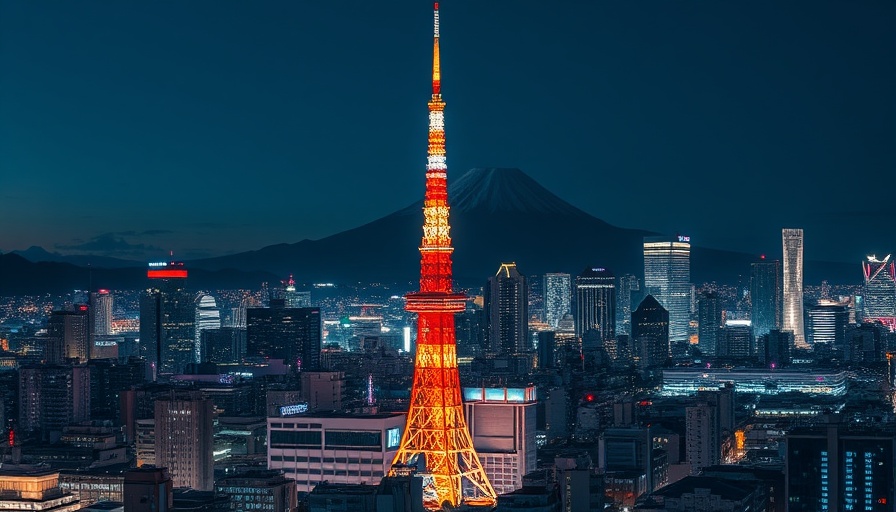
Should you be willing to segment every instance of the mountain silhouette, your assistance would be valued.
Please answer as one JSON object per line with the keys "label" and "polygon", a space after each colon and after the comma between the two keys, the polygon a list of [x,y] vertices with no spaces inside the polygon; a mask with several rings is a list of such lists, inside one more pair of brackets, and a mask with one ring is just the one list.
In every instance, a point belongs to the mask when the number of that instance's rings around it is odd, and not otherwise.
{"label": "mountain silhouette", "polygon": [[[630,273],[640,277],[643,273],[642,238],[656,233],[613,226],[560,199],[519,169],[476,168],[449,182],[450,218],[455,279],[463,286],[480,286],[504,262],[516,262],[522,273],[529,275],[556,272],[576,273],[587,266],[598,265],[611,269],[616,275]],[[270,246],[254,251],[190,262],[191,266],[213,270],[234,269],[267,271],[279,275],[293,274],[302,281],[373,282],[412,282],[419,278],[419,247],[423,221],[422,200],[367,224],[320,239]],[[748,254],[692,247],[692,282],[699,283],[714,280],[723,283],[742,283],[756,257]],[[824,267],[827,279],[834,280],[844,276],[842,264],[829,264]]]}
{"label": "mountain silhouette", "polygon": [[[575,275],[584,268],[601,265],[618,276],[628,273],[643,278],[643,238],[657,233],[613,226],[560,199],[519,169],[477,168],[449,182],[450,217],[455,280],[463,287],[479,287],[505,262],[515,262],[523,275],[539,275],[549,272],[565,272]],[[299,282],[375,283],[399,283],[414,288],[418,279],[423,218],[422,200],[364,225],[317,240],[272,245],[257,250],[213,258],[189,261],[191,287],[214,289],[243,287],[256,288],[263,281],[274,282],[292,273]],[[129,268],[102,268],[97,259],[92,260],[90,269],[64,262],[31,262],[17,254],[0,254],[0,295],[52,292],[84,287],[122,289],[135,289],[145,286],[145,266]],[[691,282],[713,282],[747,285],[754,255],[691,246]],[[844,284],[861,282],[855,265],[805,261],[805,283],[818,283],[823,279]],[[48,257],[37,250],[28,249],[32,257]]]}

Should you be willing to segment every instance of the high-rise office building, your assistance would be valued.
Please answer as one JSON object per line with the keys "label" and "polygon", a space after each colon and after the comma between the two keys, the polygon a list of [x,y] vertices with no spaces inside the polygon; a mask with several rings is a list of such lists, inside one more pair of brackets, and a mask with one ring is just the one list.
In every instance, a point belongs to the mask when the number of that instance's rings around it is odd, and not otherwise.
{"label": "high-rise office building", "polygon": [[74,360],[79,363],[87,362],[89,355],[89,314],[87,305],[79,305],[72,311],[55,311],[51,313],[47,324],[48,338],[55,340],[47,346],[53,348],[54,355],[46,354],[48,362],[55,363],[62,362],[55,360],[61,346],[63,358]]}
{"label": "high-rise office building", "polygon": [[27,366],[19,369],[19,427],[25,431],[42,430],[45,438],[51,432],[61,432],[63,428],[74,423],[90,420],[91,407],[90,370],[87,366],[60,366],[47,365],[31,367]]}
{"label": "high-rise office building", "polygon": [[686,407],[686,452],[687,460],[690,466],[691,474],[695,475],[699,473],[702,468],[720,463],[721,453],[721,434],[719,430],[719,411],[716,406],[706,403]]}
{"label": "high-rise office building", "polygon": [[632,309],[641,301],[635,295],[640,295],[640,283],[637,277],[631,274],[624,274],[618,278],[617,291],[616,295],[617,299],[617,313],[616,330],[617,334],[631,335],[631,331],[630,326]]}
{"label": "high-rise office building", "polygon": [[763,255],[762,261],[751,263],[750,293],[751,307],[751,318],[754,335],[758,338],[766,334],[773,329],[780,329],[782,324],[782,313],[783,287],[780,260],[766,260]]}
{"label": "high-rise office building", "polygon": [[722,324],[722,308],[721,301],[717,293],[711,292],[705,292],[699,297],[697,302],[698,318],[698,347],[701,353],[708,356],[713,356],[717,354],[718,344],[718,338]]}
{"label": "high-rise office building", "polygon": [[807,315],[806,334],[808,343],[817,349],[822,345],[829,348],[842,346],[846,339],[846,332],[849,321],[848,304],[836,301],[822,299],[815,305],[807,307]]}
{"label": "high-rise office building", "polygon": [[233,327],[222,327],[215,329],[207,329],[202,331],[200,339],[201,344],[202,362],[227,363],[236,363],[241,362],[246,355],[247,335],[246,329]]}
{"label": "high-rise office building", "polygon": [[669,313],[669,336],[672,343],[689,341],[690,303],[690,237],[680,235],[675,237],[645,237],[643,242],[644,268],[644,292],[653,296]]}
{"label": "high-rise office building", "polygon": [[484,307],[487,328],[486,332],[488,345],[491,352],[499,354],[509,354],[527,352],[530,348],[528,333],[528,296],[526,278],[519,271],[515,263],[502,263],[496,275],[490,278],[485,288]]}
{"label": "high-rise office building", "polygon": [[213,437],[213,405],[210,399],[204,398],[198,393],[192,393],[188,396],[174,396],[159,398],[155,400],[155,465],[169,470],[174,487],[185,487],[205,491],[212,491],[214,482]]}
{"label": "high-rise office building", "polygon": [[669,320],[669,314],[652,295],[647,295],[632,314],[631,326],[632,332],[631,338],[633,347],[633,355],[639,367],[643,369],[653,367],[662,366],[670,355]]}
{"label": "high-rise office building", "polygon": [[546,298],[545,285],[543,276],[535,275],[527,276],[528,300],[528,312],[531,321],[542,323],[546,322]]}
{"label": "high-rise office building", "polygon": [[602,343],[614,340],[616,332],[616,277],[604,267],[589,267],[576,277],[575,283],[576,305],[576,335],[584,339],[589,332],[595,332]]}
{"label": "high-rise office building", "polygon": [[545,321],[551,328],[556,329],[561,319],[567,314],[571,313],[571,275],[564,273],[546,273],[543,280]]}
{"label": "high-rise office building", "polygon": [[750,320],[726,320],[725,324],[719,333],[718,340],[717,355],[730,358],[747,358],[753,355],[754,339]]}
{"label": "high-rise office building", "polygon": [[187,271],[181,262],[154,262],[149,265],[147,276],[152,285],[140,295],[140,351],[152,367],[154,380],[160,374],[173,374],[183,372],[188,364],[196,362],[196,346],[195,327],[196,316],[194,295],[184,289],[187,276]]}
{"label": "high-rise office building", "polygon": [[536,469],[536,400],[534,387],[526,388],[464,388],[464,408],[473,443],[489,479],[498,495],[522,488],[522,477]]}
{"label": "high-rise office building", "polygon": [[854,511],[891,512],[896,495],[896,474],[894,470],[894,450],[896,443],[892,430],[878,430],[868,427],[849,427],[832,416],[827,418],[828,423],[812,428],[800,428],[789,430],[786,439],[785,476],[785,496],[788,512],[843,511]]}
{"label": "high-rise office building", "polygon": [[781,331],[777,329],[773,329],[757,339],[757,355],[761,363],[767,367],[772,368],[780,368],[789,365],[791,356],[791,349],[793,346],[793,334],[789,331]]}
{"label": "high-rise office building", "polygon": [[883,260],[879,260],[871,254],[863,264],[864,284],[863,300],[864,304],[864,319],[869,320],[875,320],[880,321],[892,329],[896,328],[896,265],[891,259],[891,255],[887,255]]}
{"label": "high-rise office building", "polygon": [[246,355],[250,357],[261,357],[273,359],[282,359],[296,371],[315,371],[320,369],[321,332],[322,324],[319,308],[291,308],[283,307],[284,302],[275,300],[270,308],[248,308],[247,313],[247,325],[246,334],[247,338]]}
{"label": "high-rise office building", "polygon": [[786,229],[782,229],[783,254],[783,305],[782,330],[794,332],[795,348],[808,348],[805,338],[803,314],[803,229]]}
{"label": "high-rise office building", "polygon": [[109,290],[101,289],[90,294],[90,301],[88,310],[92,320],[92,324],[91,335],[112,335],[112,325],[113,315],[114,297]]}
{"label": "high-rise office building", "polygon": [[205,359],[201,351],[202,350],[201,335],[203,331],[211,329],[217,329],[221,327],[221,320],[220,311],[214,297],[208,294],[200,293],[196,299],[195,324],[195,339],[196,361],[200,362]]}
{"label": "high-rise office building", "polygon": [[312,307],[311,300],[311,291],[301,291],[297,290],[296,283],[291,273],[288,279],[281,281],[281,286],[269,289],[270,299],[282,299],[286,308],[301,308]]}

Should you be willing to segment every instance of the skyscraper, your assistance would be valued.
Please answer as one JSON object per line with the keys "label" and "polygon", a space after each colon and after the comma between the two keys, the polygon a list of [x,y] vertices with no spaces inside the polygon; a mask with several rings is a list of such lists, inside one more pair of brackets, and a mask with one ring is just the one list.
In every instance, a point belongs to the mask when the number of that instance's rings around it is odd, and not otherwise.
{"label": "skyscraper", "polygon": [[490,351],[501,354],[509,354],[525,352],[531,348],[528,337],[528,296],[526,279],[518,270],[515,263],[502,263],[496,275],[489,278],[485,293],[485,311],[487,327],[487,341]]}
{"label": "skyscraper", "polygon": [[544,276],[544,297],[545,321],[551,328],[556,329],[560,321],[564,315],[571,313],[571,275],[564,273],[546,273]]}
{"label": "skyscraper", "polygon": [[[437,2],[434,11],[434,25],[432,97],[429,103],[429,140],[422,242],[420,246],[421,260],[420,292],[407,295],[406,310],[418,314],[415,365],[407,422],[393,465],[425,465],[424,507],[436,510],[446,503],[453,508],[462,504],[495,506],[496,494],[488,479],[474,447],[464,416],[456,351],[454,314],[465,310],[465,296],[453,291],[448,197],[444,123],[439,54],[439,14]],[[394,476],[401,469],[395,468],[389,475]]]}
{"label": "skyscraper", "polygon": [[864,318],[870,320],[877,320],[887,325],[892,329],[896,328],[896,266],[891,259],[891,255],[887,255],[883,260],[879,260],[871,254],[863,264],[864,284]]}
{"label": "skyscraper", "polygon": [[48,365],[35,367],[22,367],[19,372],[19,427],[26,431],[41,429],[46,434],[52,431],[62,432],[63,427],[90,419],[90,369],[85,366],[63,366]]}
{"label": "skyscraper", "polygon": [[109,290],[101,289],[90,294],[90,299],[89,310],[93,323],[91,331],[91,335],[108,335],[112,334],[112,325],[114,297]]}
{"label": "skyscraper", "polygon": [[634,275],[626,274],[618,277],[617,294],[617,315],[616,330],[617,334],[622,334],[629,335],[631,332],[630,326],[631,318],[631,313],[633,309],[633,302],[635,306],[641,301],[633,296],[640,291],[640,284],[638,278]]}
{"label": "skyscraper", "polygon": [[708,356],[717,355],[718,343],[718,339],[722,325],[722,308],[719,296],[713,292],[708,292],[703,294],[699,297],[697,305],[698,313],[698,347],[701,353]]}
{"label": "skyscraper", "polygon": [[786,229],[782,229],[783,252],[783,307],[782,330],[794,332],[795,348],[808,348],[805,338],[803,315],[803,229]]}
{"label": "skyscraper", "polygon": [[848,305],[837,301],[821,299],[816,304],[807,308],[807,324],[806,328],[807,342],[817,350],[822,346],[829,348],[837,346],[842,346],[846,339],[846,332],[849,321]]}
{"label": "skyscraper", "polygon": [[721,433],[719,429],[719,411],[716,406],[705,403],[701,403],[690,407],[686,407],[686,448],[687,460],[690,466],[691,474],[699,474],[700,470],[706,467],[720,463],[721,447]]}
{"label": "skyscraper", "polygon": [[197,490],[212,491],[214,482],[213,435],[213,408],[212,401],[196,393],[189,396],[173,396],[155,399],[155,446],[156,466],[169,469],[174,487],[189,487]]}
{"label": "skyscraper", "polygon": [[211,329],[217,329],[221,327],[221,322],[220,311],[217,306],[216,300],[213,296],[203,293],[199,293],[196,299],[195,324],[195,349],[196,353],[195,360],[198,362],[204,361],[202,352],[201,335],[203,331]]}
{"label": "skyscraper", "polygon": [[300,371],[319,371],[322,333],[321,329],[322,323],[319,308],[294,308],[282,307],[283,301],[274,300],[270,308],[251,308],[247,309],[246,348],[246,355],[250,357],[261,357],[275,359],[283,359],[285,363]]}
{"label": "skyscraper", "polygon": [[48,337],[55,341],[49,345],[56,353],[51,356],[47,354],[47,362],[58,363],[62,361],[55,360],[58,356],[58,349],[62,347],[62,356],[67,359],[72,359],[78,362],[86,362],[89,357],[89,318],[88,305],[78,305],[75,311],[55,311],[51,313],[47,327]]}
{"label": "skyscraper", "polygon": [[187,273],[182,262],[153,262],[146,273],[152,285],[140,296],[140,341],[141,353],[151,365],[155,379],[159,374],[172,374],[182,372],[189,363],[196,362],[195,319],[195,300],[193,295],[184,289]]}
{"label": "skyscraper", "polygon": [[763,255],[761,261],[751,263],[750,296],[751,300],[751,318],[754,335],[758,338],[766,334],[773,329],[780,329],[782,324],[782,296],[783,290],[781,270],[781,263],[777,260],[766,260]]}
{"label": "skyscraper", "polygon": [[575,283],[576,297],[576,335],[583,338],[590,331],[596,331],[602,344],[615,338],[616,308],[616,280],[614,275],[603,267],[589,267],[576,277]]}
{"label": "skyscraper", "polygon": [[690,237],[680,235],[675,237],[645,237],[643,242],[644,258],[644,292],[653,296],[669,313],[669,336],[672,343],[689,341],[688,330],[690,318]]}
{"label": "skyscraper", "polygon": [[669,327],[669,314],[652,295],[648,295],[632,314],[632,319],[631,323],[633,352],[639,367],[643,369],[653,367],[662,366],[670,354]]}

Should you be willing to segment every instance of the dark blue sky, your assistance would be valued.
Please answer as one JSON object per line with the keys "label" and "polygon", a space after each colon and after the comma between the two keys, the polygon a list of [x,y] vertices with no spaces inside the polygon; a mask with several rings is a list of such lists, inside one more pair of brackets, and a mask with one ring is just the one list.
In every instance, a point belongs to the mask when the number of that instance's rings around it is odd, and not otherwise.
{"label": "dark blue sky", "polygon": [[[0,250],[20,249],[34,244],[68,253],[86,250],[126,257],[154,257],[171,248],[185,258],[253,249],[276,243],[318,238],[365,223],[413,202],[423,194],[432,5],[426,1],[338,2],[316,1],[0,1]],[[447,0],[442,3],[443,94],[449,108],[446,113],[449,177],[482,166],[518,167],[567,201],[615,225],[691,235],[696,245],[779,254],[781,227],[804,227],[808,259],[857,261],[867,252],[894,251],[896,160],[896,3],[889,1],[830,2],[562,1]]]}

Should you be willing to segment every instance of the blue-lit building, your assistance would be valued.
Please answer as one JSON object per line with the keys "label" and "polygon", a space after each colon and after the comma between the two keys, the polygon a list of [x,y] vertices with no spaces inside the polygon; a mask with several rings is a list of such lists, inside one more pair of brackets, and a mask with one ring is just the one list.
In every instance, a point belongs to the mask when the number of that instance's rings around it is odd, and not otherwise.
{"label": "blue-lit building", "polygon": [[465,414],[475,450],[492,485],[498,494],[512,492],[523,487],[522,477],[536,469],[536,396],[535,387],[517,388],[463,388]]}
{"label": "blue-lit building", "polygon": [[892,431],[850,428],[833,417],[828,419],[828,423],[812,428],[792,430],[786,437],[786,500],[788,512],[856,511],[879,512],[892,512],[896,498],[896,477],[894,461],[896,437]]}
{"label": "blue-lit building", "polygon": [[848,382],[851,377],[849,372],[829,369],[818,370],[735,369],[723,368],[672,368],[663,370],[663,396],[691,395],[698,391],[719,389],[727,383],[734,384],[734,392],[771,395],[789,392],[811,394],[841,396],[846,393]]}

